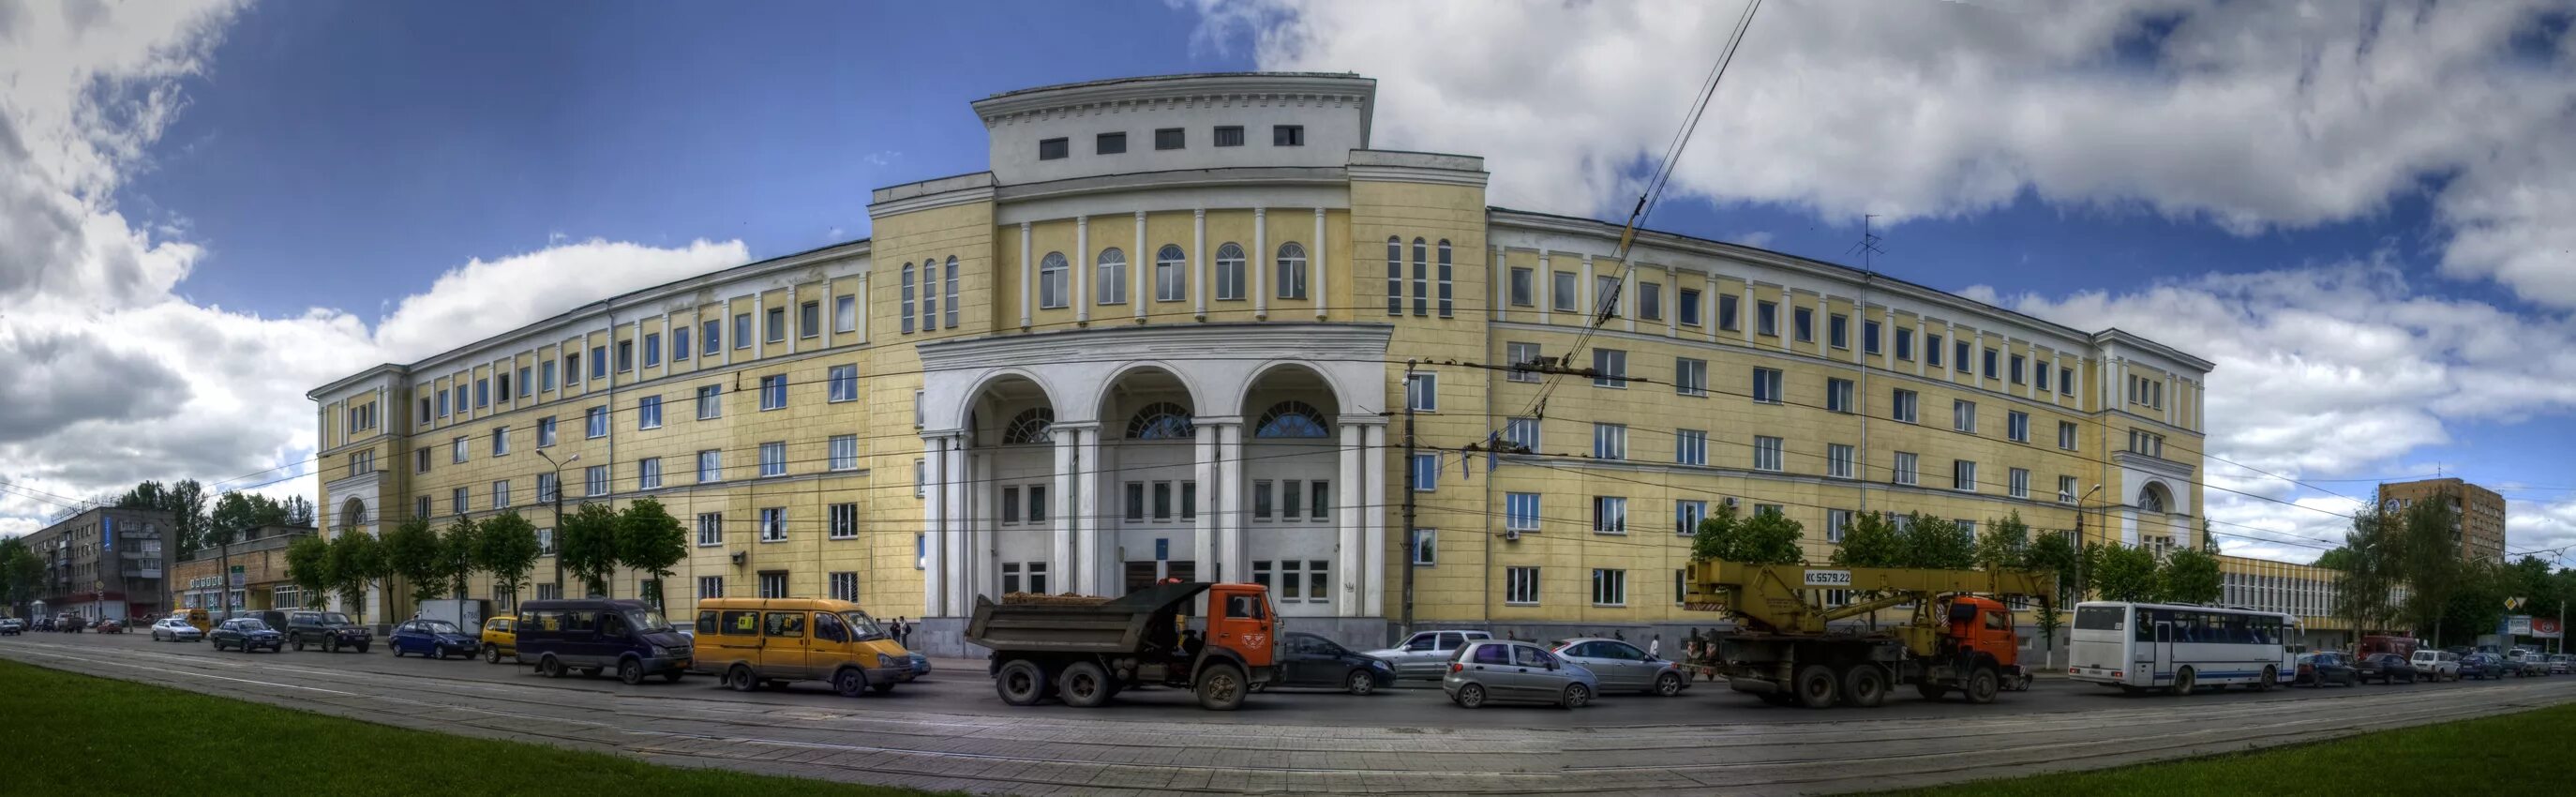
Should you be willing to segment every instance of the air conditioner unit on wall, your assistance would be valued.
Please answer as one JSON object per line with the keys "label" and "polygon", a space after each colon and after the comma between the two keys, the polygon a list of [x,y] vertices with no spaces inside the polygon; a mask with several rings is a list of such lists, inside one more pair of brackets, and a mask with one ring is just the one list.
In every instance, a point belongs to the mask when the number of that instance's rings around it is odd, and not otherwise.
{"label": "air conditioner unit on wall", "polygon": [[1503,539],[1509,542],[1517,542],[1520,538],[1520,531],[1512,528],[1506,528]]}

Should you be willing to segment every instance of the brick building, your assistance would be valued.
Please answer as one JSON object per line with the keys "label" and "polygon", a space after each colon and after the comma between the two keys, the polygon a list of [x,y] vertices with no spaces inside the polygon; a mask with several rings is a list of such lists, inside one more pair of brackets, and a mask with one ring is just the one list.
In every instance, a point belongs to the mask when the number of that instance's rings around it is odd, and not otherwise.
{"label": "brick building", "polygon": [[277,608],[300,608],[303,600],[301,591],[287,579],[286,549],[298,539],[315,535],[318,531],[311,527],[265,526],[252,530],[243,541],[220,549],[211,547],[175,561],[170,572],[170,604],[181,608],[205,608],[220,618],[223,602],[217,597],[225,566],[239,569],[241,575],[232,588],[231,608],[235,611],[252,611]]}

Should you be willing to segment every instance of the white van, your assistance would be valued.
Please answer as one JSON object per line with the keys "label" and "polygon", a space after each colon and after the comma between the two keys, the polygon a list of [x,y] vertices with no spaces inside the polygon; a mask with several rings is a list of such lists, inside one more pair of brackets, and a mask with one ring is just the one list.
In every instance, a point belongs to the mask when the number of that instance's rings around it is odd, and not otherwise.
{"label": "white van", "polygon": [[2415,650],[2410,659],[2410,663],[2416,671],[2418,678],[2430,679],[2437,682],[2443,680],[2458,681],[2461,677],[2461,666],[2460,657],[2455,653],[2427,648]]}

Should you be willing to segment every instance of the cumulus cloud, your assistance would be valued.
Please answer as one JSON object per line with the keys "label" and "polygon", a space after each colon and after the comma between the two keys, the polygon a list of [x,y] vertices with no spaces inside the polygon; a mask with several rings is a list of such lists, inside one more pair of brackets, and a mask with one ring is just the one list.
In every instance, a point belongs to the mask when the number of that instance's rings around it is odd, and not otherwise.
{"label": "cumulus cloud", "polygon": [[377,338],[393,361],[402,362],[437,354],[463,342],[497,334],[619,292],[662,283],[746,262],[748,250],[740,241],[714,242],[700,240],[676,249],[593,239],[579,242],[558,243],[546,249],[487,261],[477,258],[440,276],[428,291],[404,298],[377,329]]}
{"label": "cumulus cloud", "polygon": [[[1895,220],[1975,214],[2029,195],[2060,205],[2207,221],[2246,234],[2371,217],[2402,197],[2431,194],[2447,241],[2441,254],[2447,273],[2498,280],[2533,301],[2573,308],[2576,304],[2576,152],[2576,7],[2563,0],[2476,3],[2382,2],[2276,4],[2175,0],[2061,2],[1766,3],[1675,174],[1672,191],[1722,202],[1768,202],[1808,208],[1831,219],[1872,212]],[[1362,0],[1202,0],[1202,43],[1249,42],[1262,68],[1359,72],[1379,79],[1378,146],[1467,152],[1488,158],[1496,203],[1588,215],[1622,210],[1642,167],[1660,154],[1742,6],[1677,0],[1625,3],[1366,2]]]}

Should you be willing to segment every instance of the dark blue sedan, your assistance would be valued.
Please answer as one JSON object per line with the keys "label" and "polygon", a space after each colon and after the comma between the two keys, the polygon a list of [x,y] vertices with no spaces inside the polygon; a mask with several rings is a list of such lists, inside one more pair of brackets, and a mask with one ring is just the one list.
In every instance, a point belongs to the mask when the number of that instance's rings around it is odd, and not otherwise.
{"label": "dark blue sedan", "polygon": [[396,626],[388,640],[396,658],[408,653],[441,659],[457,656],[472,658],[477,655],[480,643],[477,637],[444,620],[411,620]]}
{"label": "dark blue sedan", "polygon": [[2461,663],[2460,676],[2464,678],[2493,679],[2502,678],[2506,673],[2506,663],[2502,657],[2488,653],[2472,653],[2462,658]]}
{"label": "dark blue sedan", "polygon": [[226,620],[214,628],[207,636],[215,650],[222,650],[229,647],[248,653],[264,648],[273,653],[281,650],[284,644],[283,635],[256,618],[234,618]]}

